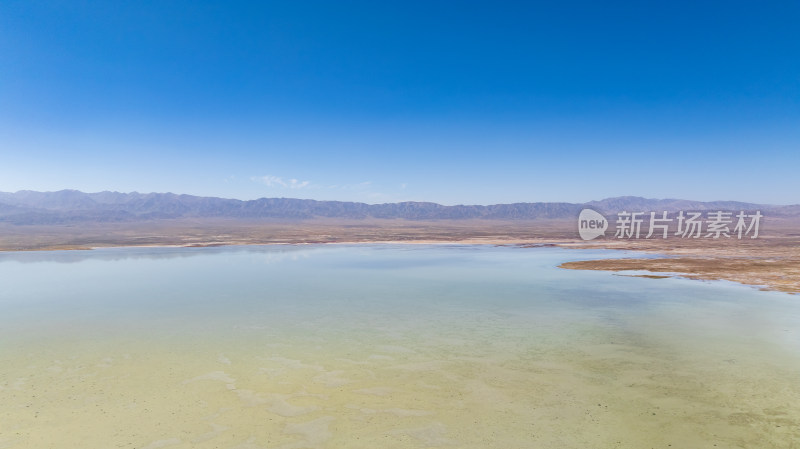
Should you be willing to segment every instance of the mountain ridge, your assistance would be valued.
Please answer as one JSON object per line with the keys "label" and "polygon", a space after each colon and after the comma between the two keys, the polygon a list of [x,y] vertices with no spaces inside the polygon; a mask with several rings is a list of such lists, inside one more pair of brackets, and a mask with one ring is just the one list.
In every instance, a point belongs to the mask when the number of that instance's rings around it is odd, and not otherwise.
{"label": "mountain ridge", "polygon": [[633,196],[616,197],[582,203],[556,202],[526,202],[486,205],[442,205],[437,203],[412,201],[392,203],[372,204],[356,202],[285,198],[261,198],[253,200],[243,200],[170,193],[126,193],[110,191],[88,193],[67,189],[53,192],[25,190],[14,192],[0,192],[0,221],[18,225],[61,224],[96,222],[124,222],[184,218],[214,218],[304,220],[319,218],[368,219],[445,220],[487,219],[506,220],[568,219],[576,217],[582,208],[592,208],[606,214],[625,210],[638,212],[667,211],[760,210],[778,216],[800,216],[800,205],[775,205],[730,201],[716,201],[706,202],[676,199],[651,199]]}

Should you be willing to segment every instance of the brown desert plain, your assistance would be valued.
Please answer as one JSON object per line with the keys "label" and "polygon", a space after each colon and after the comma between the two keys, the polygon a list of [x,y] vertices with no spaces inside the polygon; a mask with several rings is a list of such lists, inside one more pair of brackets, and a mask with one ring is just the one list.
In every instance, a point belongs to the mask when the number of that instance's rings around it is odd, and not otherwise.
{"label": "brown desert plain", "polygon": [[521,220],[459,220],[353,219],[271,220],[213,219],[182,219],[116,223],[84,223],[77,225],[14,225],[0,222],[0,251],[65,250],[87,250],[100,247],[129,246],[165,246],[198,247],[233,245],[290,244],[398,243],[411,244],[483,244],[528,247],[547,246],[638,251],[652,254],[650,258],[633,258],[629,257],[567,262],[559,266],[566,269],[614,271],[623,276],[626,271],[647,271],[653,274],[632,274],[656,279],[675,276],[703,280],[726,280],[794,294],[800,293],[800,217],[764,217],[758,238],[708,238],[688,239],[674,236],[672,231],[668,238],[614,239],[614,223],[604,237],[585,242],[578,237],[575,220],[553,219]]}

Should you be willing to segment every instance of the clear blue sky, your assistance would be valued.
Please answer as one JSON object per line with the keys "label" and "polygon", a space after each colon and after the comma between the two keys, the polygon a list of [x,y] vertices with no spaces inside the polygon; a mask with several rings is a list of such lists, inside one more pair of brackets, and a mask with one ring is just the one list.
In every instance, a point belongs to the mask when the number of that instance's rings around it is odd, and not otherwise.
{"label": "clear blue sky", "polygon": [[4,0],[0,5],[0,191],[60,189],[175,192],[236,198],[290,197],[378,202],[409,200],[478,204],[526,201],[585,201],[620,195],[707,200],[728,199],[781,204],[800,203],[800,2],[772,2],[470,2],[405,1],[323,2],[149,1],[121,2]]}

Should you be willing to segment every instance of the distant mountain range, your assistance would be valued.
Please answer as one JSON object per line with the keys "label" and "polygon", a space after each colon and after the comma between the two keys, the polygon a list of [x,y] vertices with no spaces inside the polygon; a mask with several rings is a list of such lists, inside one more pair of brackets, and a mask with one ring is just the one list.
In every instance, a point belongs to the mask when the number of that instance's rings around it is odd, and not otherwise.
{"label": "distant mountain range", "polygon": [[636,212],[663,211],[760,210],[775,216],[800,216],[800,205],[780,206],[727,201],[704,202],[669,199],[648,199],[630,196],[611,198],[582,204],[541,202],[486,205],[462,205],[448,206],[427,202],[407,202],[378,204],[281,198],[264,198],[248,201],[167,193],[126,193],[112,192],[86,193],[75,190],[62,190],[54,192],[20,191],[13,193],[0,192],[0,222],[22,225],[70,224],[96,222],[123,222],[186,218],[276,219],[285,220],[302,220],[318,218],[363,219],[454,220],[477,219],[520,220],[576,218],[582,208],[589,207],[604,213],[614,214],[623,210]]}

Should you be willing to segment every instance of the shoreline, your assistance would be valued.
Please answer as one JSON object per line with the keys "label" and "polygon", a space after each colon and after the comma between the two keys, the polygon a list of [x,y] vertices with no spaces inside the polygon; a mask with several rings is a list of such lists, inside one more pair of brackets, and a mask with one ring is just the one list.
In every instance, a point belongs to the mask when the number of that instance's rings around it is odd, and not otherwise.
{"label": "shoreline", "polygon": [[167,243],[159,244],[148,243],[144,244],[132,244],[128,243],[97,245],[51,245],[29,248],[6,248],[0,247],[0,253],[15,252],[61,251],[85,251],[108,248],[200,248],[234,246],[299,245],[342,245],[375,244],[448,245],[488,245],[503,246],[508,245],[526,247],[553,246],[576,244],[579,240],[572,241],[544,239],[520,239],[514,238],[510,239],[496,238],[466,238],[464,239],[416,239],[394,240],[358,240],[312,241],[303,240],[289,241],[243,242],[236,241],[176,244]]}
{"label": "shoreline", "polygon": [[[761,245],[758,256],[743,254],[740,247],[735,252],[730,248],[671,248],[643,246],[634,241],[605,241],[587,242],[576,239],[472,237],[441,239],[429,238],[393,240],[389,239],[360,239],[331,241],[305,240],[261,242],[221,241],[196,242],[181,244],[110,244],[90,246],[86,245],[48,245],[36,248],[14,249],[0,248],[0,253],[48,251],[84,251],[109,248],[204,248],[230,246],[282,245],[359,245],[380,244],[403,245],[480,245],[507,246],[523,248],[546,247],[558,247],[566,249],[597,249],[642,252],[658,256],[651,258],[636,258],[626,257],[565,262],[557,266],[564,269],[607,271],[616,275],[642,277],[656,280],[675,277],[703,281],[725,280],[767,291],[775,291],[800,295],[800,260],[776,254],[781,245]],[[649,274],[624,274],[632,271],[643,271]],[[762,251],[769,247],[774,251]]]}

